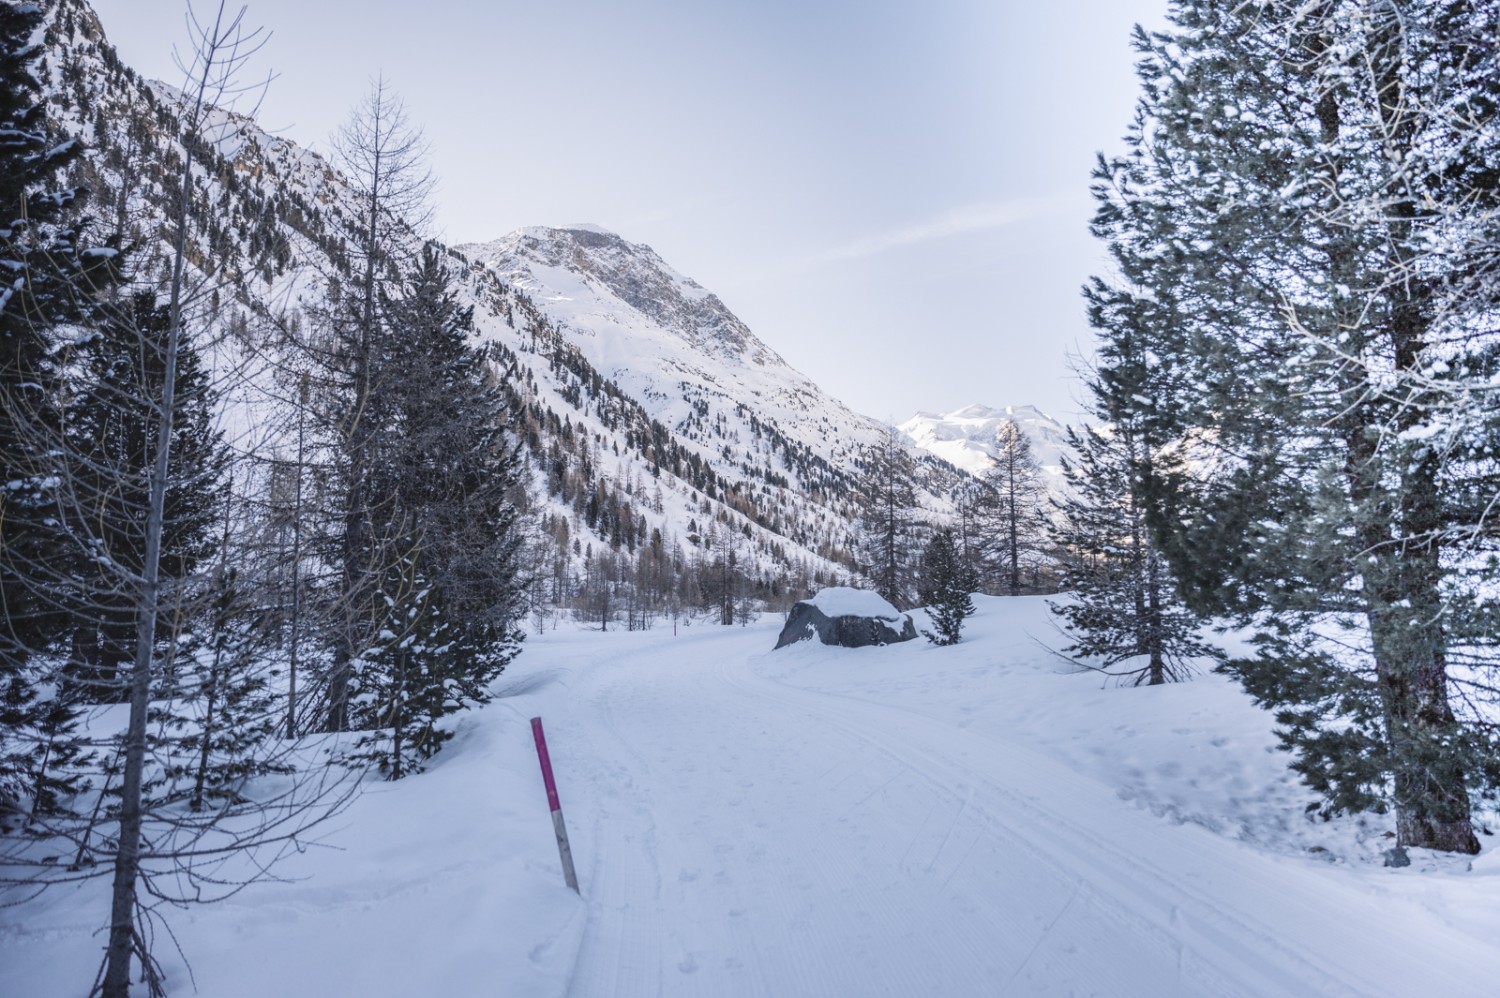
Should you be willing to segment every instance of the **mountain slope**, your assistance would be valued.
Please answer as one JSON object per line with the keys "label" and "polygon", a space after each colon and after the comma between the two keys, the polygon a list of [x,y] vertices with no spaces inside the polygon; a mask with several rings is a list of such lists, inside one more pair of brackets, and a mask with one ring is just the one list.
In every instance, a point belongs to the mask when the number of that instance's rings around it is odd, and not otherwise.
{"label": "mountain slope", "polygon": [[831,397],[767,347],[711,293],[667,265],[650,247],[631,243],[594,225],[565,228],[529,227],[492,243],[457,248],[506,284],[526,293],[602,375],[643,404],[651,416],[692,440],[705,444],[712,438],[741,441],[760,435],[749,416],[769,431],[787,437],[837,467],[849,468],[861,450],[874,444],[885,431],[881,423],[858,414]]}
{"label": "mountain slope", "polygon": [[[651,252],[602,233],[578,231],[566,241],[526,237],[538,276],[613,290],[594,305],[616,317],[556,311],[551,285],[453,255],[467,302],[475,306],[479,341],[491,350],[497,375],[511,391],[514,421],[533,461],[539,521],[570,521],[570,536],[607,549],[634,549],[658,534],[680,561],[734,544],[746,573],[765,581],[793,575],[832,579],[847,559],[859,449],[880,427],[829,399],[762,345],[712,295],[666,268]],[[137,276],[147,284],[163,279],[175,176],[187,148],[195,150],[193,209],[187,234],[200,342],[213,341],[217,368],[231,390],[230,421],[242,451],[269,456],[287,452],[286,420],[278,418],[276,370],[284,365],[284,330],[309,327],[326,305],[330,284],[346,273],[360,207],[346,180],[323,158],[233,112],[213,110],[203,131],[189,135],[179,92],[145,80],[121,63],[83,0],[52,0],[44,43],[55,128],[83,139],[88,149],[72,179],[91,188],[98,233],[120,230],[136,245]],[[631,364],[642,354],[655,359],[647,368]],[[582,546],[569,557],[580,566],[586,552]],[[412,253],[423,240],[407,232]]]}
{"label": "mountain slope", "polygon": [[[868,449],[887,429],[832,398],[760,341],[716,296],[667,264],[653,250],[593,226],[525,229],[494,242],[450,250],[465,300],[475,308],[477,335],[511,396],[513,424],[529,455],[535,497],[531,509],[573,577],[585,572],[590,549],[635,557],[643,545],[657,545],[674,572],[730,556],[761,599],[847,578],[855,542],[859,482]],[[309,326],[326,307],[330,284],[346,273],[360,203],[333,165],[287,138],[267,134],[249,117],[214,109],[202,134],[186,134],[181,95],[169,86],[145,81],[120,63],[84,0],[54,0],[46,43],[58,127],[88,144],[75,178],[93,189],[100,230],[123,229],[137,244],[138,271],[147,282],[161,278],[174,172],[189,146],[197,155],[188,249],[200,290],[195,321],[216,344],[214,361],[232,384],[229,417],[241,450],[266,457],[289,453],[289,423],[274,372],[285,365],[284,331]],[[969,454],[933,444],[920,468],[919,498],[940,519]],[[423,239],[407,232],[412,253]]]}

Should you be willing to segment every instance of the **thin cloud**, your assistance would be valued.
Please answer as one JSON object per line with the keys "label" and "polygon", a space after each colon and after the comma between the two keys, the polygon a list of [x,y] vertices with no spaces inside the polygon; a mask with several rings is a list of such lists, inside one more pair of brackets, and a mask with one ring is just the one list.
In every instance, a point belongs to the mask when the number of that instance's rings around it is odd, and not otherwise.
{"label": "thin cloud", "polygon": [[799,271],[813,270],[833,264],[866,259],[906,247],[965,234],[1003,229],[1048,213],[1069,202],[1069,198],[1056,197],[978,204],[950,210],[923,222],[873,235],[827,250],[792,263],[788,269]]}

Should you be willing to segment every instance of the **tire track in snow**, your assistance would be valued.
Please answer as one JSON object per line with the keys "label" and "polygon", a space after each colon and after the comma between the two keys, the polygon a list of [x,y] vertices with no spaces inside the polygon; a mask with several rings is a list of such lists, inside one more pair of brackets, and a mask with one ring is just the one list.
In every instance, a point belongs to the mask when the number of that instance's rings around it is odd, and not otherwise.
{"label": "tire track in snow", "polygon": [[[1170,953],[1173,979],[1115,987],[1103,993],[1125,994],[1246,995],[1373,995],[1374,991],[1354,989],[1309,963],[1299,971],[1287,971],[1280,964],[1260,965],[1237,956],[1243,938],[1256,935],[1251,931],[1229,933],[1233,938],[1219,939],[1177,918],[1187,899],[1172,905],[1168,879],[1151,870],[1140,880],[1121,873],[1139,865],[1136,859],[1098,835],[1038,806],[1038,796],[1017,794],[1005,783],[986,781],[989,794],[1012,805],[1003,813],[990,808],[977,808],[997,836],[1007,838],[1014,850],[1027,853],[1032,862],[1053,872],[1060,883],[1071,880],[1074,888],[1058,914],[1045,922],[1035,944],[1009,979],[1013,985],[1081,894],[1106,928],[1130,928],[1135,942],[1113,962],[1116,967],[1142,969],[1141,945],[1155,943],[1159,963]],[[910,724],[872,728],[868,714],[886,706],[826,692],[811,694],[815,701],[785,694],[797,688],[784,686],[775,693],[724,675],[727,682],[745,692],[762,695],[785,706],[801,710],[867,740],[872,747],[929,778],[933,787],[956,798],[973,797],[969,782],[979,777],[976,770],[959,767],[941,753],[917,747]],[[859,702],[868,708],[864,714],[849,714],[818,703],[822,700]],[[1042,993],[1054,980],[1031,977],[1021,994]],[[1059,789],[1080,782],[1071,772],[1054,772],[1052,785]],[[1173,932],[1163,931],[1163,922],[1147,913],[1152,908],[1170,910]],[[1025,768],[1035,771],[1055,765],[1032,757]],[[1196,950],[1185,946],[1181,936],[1198,935]],[[1059,973],[1064,980],[1085,969],[1077,965]],[[931,720],[920,713],[892,707],[891,711]],[[1075,841],[1062,848],[1052,840],[1072,837]],[[935,722],[948,736],[960,730]],[[1016,746],[1006,745],[1002,749],[1013,756],[1019,753]],[[1085,869],[1082,874],[1068,868],[1073,862]],[[1210,906],[1206,921],[1217,921]],[[1271,941],[1270,934],[1260,933],[1262,942]]]}
{"label": "tire track in snow", "polygon": [[[935,872],[959,822],[969,824],[970,845],[953,864],[940,864],[945,873],[937,890],[945,892],[962,873],[975,882],[970,907],[959,906],[965,918],[990,927],[994,944],[1010,943],[1005,961],[980,978],[970,980],[966,990],[934,993],[985,995],[1202,995],[1249,996],[1282,993],[1239,988],[1230,980],[1181,980],[1179,946],[1151,922],[1132,919],[1109,905],[1095,903],[1092,916],[1076,917],[1071,939],[1056,941],[1051,938],[1082,894],[1097,895],[1048,850],[1040,850],[975,800],[972,774],[958,768],[939,774],[909,741],[909,732],[857,724],[821,703],[822,696],[739,674],[739,664],[722,663],[717,670],[720,680],[738,692],[804,713],[858,741],[865,756],[873,752],[915,777],[934,797],[946,798],[956,815],[938,839],[925,872]],[[1080,936],[1093,941],[1094,954],[1084,955],[1074,940]],[[1050,941],[1056,942],[1055,951],[1038,966],[1034,962]],[[1116,931],[1122,923],[1136,930],[1127,937]],[[987,862],[974,863],[974,855],[981,845]]]}

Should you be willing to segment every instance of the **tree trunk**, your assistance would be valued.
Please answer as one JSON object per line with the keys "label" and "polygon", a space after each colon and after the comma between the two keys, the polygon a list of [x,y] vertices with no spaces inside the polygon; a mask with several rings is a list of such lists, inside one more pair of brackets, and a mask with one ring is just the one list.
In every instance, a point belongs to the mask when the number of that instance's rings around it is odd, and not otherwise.
{"label": "tree trunk", "polygon": [[[1473,831],[1465,772],[1451,745],[1464,736],[1448,700],[1446,668],[1447,637],[1443,622],[1441,539],[1443,532],[1440,456],[1430,447],[1412,457],[1397,443],[1395,458],[1399,469],[1398,540],[1387,571],[1395,601],[1372,607],[1371,626],[1388,736],[1392,750],[1399,844],[1473,854],[1480,848]],[[1386,185],[1387,264],[1391,352],[1398,371],[1418,371],[1427,333],[1429,284],[1416,267],[1412,245],[1414,224],[1420,213],[1404,170],[1392,166]],[[1416,117],[1401,77],[1405,27],[1396,4],[1375,4],[1370,50],[1384,140],[1391,152],[1403,154],[1416,147]],[[1426,418],[1427,405],[1406,405],[1394,415],[1396,438]]]}
{"label": "tree trunk", "polygon": [[334,642],[332,669],[329,676],[328,709],[325,732],[341,732],[349,729],[349,695],[363,593],[371,566],[366,562],[369,513],[366,494],[367,452],[373,429],[365,411],[371,399],[375,312],[377,235],[382,180],[378,140],[380,125],[376,120],[377,147],[371,180],[365,267],[362,282],[361,320],[355,352],[354,396],[348,431],[349,486],[346,498],[341,573],[345,622]]}
{"label": "tree trunk", "polygon": [[[145,556],[138,586],[139,600],[135,654],[131,678],[120,813],[120,830],[114,869],[110,927],[102,992],[105,998],[128,998],[131,957],[137,933],[134,918],[143,822],[143,783],[145,763],[147,714],[161,591],[160,568],[175,402],[178,359],[182,321],[182,293],[185,274],[185,247],[191,192],[193,158],[190,144],[186,144],[177,206],[170,299],[170,317],[164,363],[161,406],[158,411],[145,538]],[[199,52],[204,68],[190,122],[197,123],[209,75],[217,62],[214,48]],[[219,38],[217,25],[213,37]]]}

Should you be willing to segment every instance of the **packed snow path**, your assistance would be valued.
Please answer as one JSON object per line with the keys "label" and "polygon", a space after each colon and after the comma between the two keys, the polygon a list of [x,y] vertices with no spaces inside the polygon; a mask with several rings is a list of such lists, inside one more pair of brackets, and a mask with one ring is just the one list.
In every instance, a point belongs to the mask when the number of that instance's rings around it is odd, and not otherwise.
{"label": "packed snow path", "polygon": [[[1500,850],[1489,848],[1473,861],[1414,851],[1411,869],[1382,869],[1390,817],[1314,821],[1301,812],[1308,798],[1275,748],[1271,719],[1220,675],[1157,689],[1109,689],[1093,674],[1069,674],[1038,642],[1057,643],[1044,600],[983,598],[960,646],[938,649],[923,641],[850,651],[807,644],[772,652],[780,621],[625,633],[565,629],[536,637],[497,684],[494,704],[456,719],[456,736],[423,774],[391,784],[372,779],[347,812],[319,831],[321,845],[285,858],[275,875],[211,906],[163,910],[193,974],[163,933],[157,940],[172,994],[225,998],[562,998],[793,998],[1109,996],[1493,997],[1500,979]],[[101,952],[109,883],[103,878],[0,909],[0,998],[74,998],[88,989]],[[544,717],[583,895],[564,888],[528,722]],[[226,881],[249,876],[244,864],[225,867]]]}
{"label": "packed snow path", "polygon": [[[617,639],[616,656],[571,678],[575,712],[553,744],[560,771],[574,774],[563,805],[583,827],[580,872],[589,915],[570,996],[1024,995],[1490,995],[1500,970],[1494,946],[1457,932],[1421,905],[1376,896],[1347,872],[1267,856],[1193,825],[1174,825],[1123,803],[1115,792],[1027,746],[900,704],[815,692],[765,677],[766,655],[745,656],[745,633],[693,628],[693,663],[662,640]],[[796,647],[776,654],[858,654]]]}

